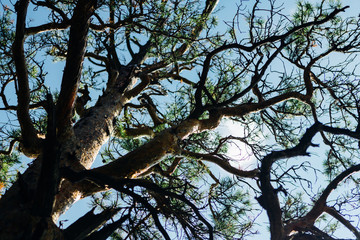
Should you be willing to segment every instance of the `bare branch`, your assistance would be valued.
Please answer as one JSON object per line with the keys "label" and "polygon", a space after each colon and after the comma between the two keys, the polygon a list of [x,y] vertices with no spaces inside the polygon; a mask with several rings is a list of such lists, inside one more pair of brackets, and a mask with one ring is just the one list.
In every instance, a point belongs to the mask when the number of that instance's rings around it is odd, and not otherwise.
{"label": "bare branch", "polygon": [[70,25],[70,21],[66,22],[60,23],[49,23],[33,27],[26,28],[25,33],[26,36],[29,36],[49,31],[56,30],[63,30],[67,29]]}
{"label": "bare branch", "polygon": [[57,7],[50,1],[46,0],[47,1],[32,1],[35,5],[40,6],[46,7],[54,11],[55,12],[57,12],[63,19],[65,21],[69,20],[66,14],[67,13],[64,13],[61,9]]}
{"label": "bare branch", "polygon": [[320,129],[321,125],[318,121],[311,126],[311,127],[307,129],[305,133],[297,145],[292,148],[280,151],[274,151],[264,157],[261,162],[261,171],[259,181],[260,179],[260,187],[262,194],[257,200],[262,207],[264,207],[267,212],[270,223],[270,227],[271,237],[275,239],[282,239],[286,235],[283,225],[282,217],[282,213],[277,193],[274,188],[271,184],[271,176],[270,171],[274,162],[280,159],[289,158],[297,156],[304,156],[308,155],[307,150],[308,147],[312,146],[311,140]]}
{"label": "bare branch", "polygon": [[214,163],[219,166],[226,171],[240,177],[253,178],[257,177],[259,173],[259,170],[257,169],[247,171],[245,170],[241,170],[232,166],[229,162],[224,159],[222,159],[215,155],[210,154],[206,154],[196,153],[188,151],[183,150],[183,152],[184,156],[188,156],[202,161],[206,161]]}
{"label": "bare branch", "polygon": [[292,34],[300,30],[313,25],[319,25],[324,23],[330,20],[336,16],[339,12],[343,12],[348,6],[340,9],[336,9],[323,19],[321,20],[317,20],[305,23],[300,25],[293,28],[287,32],[281,35],[275,35],[264,39],[258,42],[253,43],[251,46],[247,46],[236,43],[224,45],[208,53],[204,62],[202,71],[195,95],[196,103],[195,110],[193,114],[196,116],[202,113],[202,109],[203,107],[201,101],[201,94],[205,85],[206,80],[210,69],[210,64],[213,57],[217,54],[223,51],[230,49],[237,49],[242,50],[248,52],[252,51],[258,47],[268,43],[274,43],[280,40],[283,41]]}
{"label": "bare branch", "polygon": [[17,114],[21,129],[22,135],[23,144],[24,150],[23,148],[24,153],[30,155],[35,154],[39,154],[40,150],[40,140],[37,136],[37,132],[33,124],[29,114],[30,92],[28,76],[28,72],[26,64],[24,50],[25,28],[25,24],[27,11],[29,0],[19,0],[16,7],[17,15],[16,32],[13,47],[14,63],[15,61],[17,79],[16,83],[16,91],[18,102]]}
{"label": "bare branch", "polygon": [[6,155],[10,155],[12,152],[14,148],[15,144],[18,140],[16,139],[14,139],[10,141],[9,148],[8,150],[0,150],[0,154]]}
{"label": "bare branch", "polygon": [[334,208],[326,206],[324,210],[324,211],[332,216],[340,222],[347,228],[356,236],[357,240],[359,240],[360,238],[360,234],[358,230],[346,219],[337,211]]}
{"label": "bare branch", "polygon": [[351,167],[347,169],[337,176],[334,180],[330,182],[318,199],[314,204],[311,210],[303,217],[299,219],[293,221],[289,223],[285,226],[285,231],[288,235],[293,229],[298,228],[305,229],[313,225],[316,219],[325,211],[327,207],[326,202],[328,197],[333,190],[337,188],[340,183],[341,182],[349,176],[355,172],[356,172],[360,171],[360,164]]}
{"label": "bare branch", "polygon": [[259,111],[264,109],[281,102],[291,99],[297,99],[303,102],[307,103],[309,99],[308,97],[298,92],[289,92],[271,98],[258,103],[247,103],[232,107],[225,107],[218,110],[219,112],[225,116],[243,116],[250,113]]}
{"label": "bare branch", "polygon": [[102,226],[121,209],[112,208],[106,209],[100,213],[98,214],[94,214],[95,208],[91,210],[68,227],[64,230],[64,234],[67,240],[68,239],[84,239],[88,236],[90,237],[92,232],[94,232]]}
{"label": "bare branch", "polygon": [[323,212],[326,205],[326,202],[328,197],[333,190],[336,189],[339,184],[346,178],[355,172],[360,171],[360,164],[358,164],[347,169],[340,174],[333,180],[330,182],[321,195],[315,203],[312,209],[305,217],[308,220],[315,221],[318,216]]}
{"label": "bare branch", "polygon": [[91,16],[95,10],[96,2],[95,0],[88,1],[86,0],[81,0],[77,2],[71,22],[70,34],[69,39],[66,63],[62,80],[61,88],[57,105],[57,110],[56,114],[57,118],[57,128],[60,135],[67,131],[71,124],[71,120],[76,96],[81,75],[83,61],[84,59],[86,47],[88,30]]}
{"label": "bare branch", "polygon": [[105,240],[109,238],[112,233],[122,225],[125,221],[129,219],[130,215],[129,214],[122,216],[120,219],[112,223],[106,225],[98,231],[91,234],[91,235],[84,239],[85,240]]}

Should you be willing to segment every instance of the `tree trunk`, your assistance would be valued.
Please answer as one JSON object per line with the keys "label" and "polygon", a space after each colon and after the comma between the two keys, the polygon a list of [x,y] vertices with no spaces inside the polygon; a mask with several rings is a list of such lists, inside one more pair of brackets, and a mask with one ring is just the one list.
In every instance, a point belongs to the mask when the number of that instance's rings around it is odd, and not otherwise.
{"label": "tree trunk", "polygon": [[[29,235],[41,226],[46,230],[51,231],[51,236],[55,236],[54,232],[57,228],[55,224],[59,216],[67,210],[73,203],[82,198],[84,193],[78,189],[80,185],[71,183],[63,178],[53,207],[52,220],[33,217],[37,214],[32,212],[32,207],[34,198],[41,169],[42,155],[40,155],[24,173],[20,175],[17,181],[6,193],[0,200],[0,226],[8,226],[0,230],[0,239],[27,239],[23,237]],[[113,130],[113,122],[115,117],[121,112],[122,108],[129,100],[124,94],[119,91],[115,91],[113,86],[105,91],[103,95],[99,99],[96,105],[90,109],[88,114],[73,127],[73,133],[59,143],[59,147],[57,154],[60,159],[60,167],[70,167],[73,171],[78,171],[90,168],[98,153],[102,145],[108,140],[110,135]],[[129,78],[129,72],[126,68],[122,70],[123,76],[117,76],[116,81],[128,83],[134,81]],[[56,236],[61,236],[61,231],[58,229]],[[44,238],[35,238],[38,239],[56,239],[54,238],[47,238],[44,234]],[[99,190],[91,189],[91,193]],[[81,184],[83,191],[85,187]],[[46,159],[50,161],[53,159]]]}

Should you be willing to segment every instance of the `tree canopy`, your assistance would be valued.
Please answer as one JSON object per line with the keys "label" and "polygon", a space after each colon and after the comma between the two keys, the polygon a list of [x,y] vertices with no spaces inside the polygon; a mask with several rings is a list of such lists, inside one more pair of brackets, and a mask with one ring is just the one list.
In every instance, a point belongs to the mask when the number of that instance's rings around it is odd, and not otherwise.
{"label": "tree canopy", "polygon": [[[0,18],[0,116],[2,120],[0,131],[0,239],[197,239],[249,239],[270,238],[275,240],[360,238],[359,203],[360,91],[359,71],[360,23],[359,15],[349,16],[355,10],[334,0],[302,1],[295,3],[274,1],[239,1],[231,6],[229,1],[205,0],[19,0],[15,3],[3,0]],[[58,219],[76,202],[85,198],[90,199],[91,207],[78,220],[66,225]],[[225,8],[235,6],[231,11]]]}

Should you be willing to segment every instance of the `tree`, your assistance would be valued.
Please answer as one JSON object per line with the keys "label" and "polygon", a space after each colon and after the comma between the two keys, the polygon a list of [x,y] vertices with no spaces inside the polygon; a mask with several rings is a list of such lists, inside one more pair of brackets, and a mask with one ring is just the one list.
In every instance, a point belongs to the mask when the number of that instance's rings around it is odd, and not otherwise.
{"label": "tree", "polygon": [[[283,5],[271,1],[239,2],[237,14],[224,30],[217,28],[216,12],[217,0],[106,0],[102,1],[90,0],[67,1],[63,0],[18,0],[14,6],[5,6],[1,18],[1,87],[2,111],[9,121],[1,127],[1,187],[5,190],[0,200],[0,239],[7,239],[189,239],[243,239],[255,234],[258,228],[256,215],[263,210],[268,218],[271,239],[334,239],[337,229],[347,230],[360,240],[359,224],[354,224],[359,208],[359,179],[356,174],[359,170],[360,98],[357,61],[360,44],[359,17],[345,18],[348,8],[335,1],[299,2],[293,16],[286,15]],[[65,229],[56,221],[76,201],[91,196],[93,208]],[[229,118],[244,132],[244,136],[224,135],[215,129]],[[246,148],[256,163],[246,168],[245,162],[232,159],[228,150],[239,143],[243,144],[241,158],[249,157]],[[49,74],[52,62],[64,62],[62,77]],[[23,172],[11,173],[26,158],[34,159]],[[103,165],[92,167],[97,155]],[[18,101],[10,99],[15,94]],[[29,22],[29,15],[35,18]]]}

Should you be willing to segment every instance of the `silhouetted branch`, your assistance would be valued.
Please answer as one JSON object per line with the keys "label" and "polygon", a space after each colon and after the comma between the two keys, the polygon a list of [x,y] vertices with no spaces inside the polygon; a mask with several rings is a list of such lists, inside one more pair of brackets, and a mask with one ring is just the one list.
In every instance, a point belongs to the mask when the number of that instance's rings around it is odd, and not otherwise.
{"label": "silhouetted branch", "polygon": [[183,150],[183,152],[184,156],[188,156],[202,161],[206,161],[211,162],[219,166],[226,171],[240,177],[254,178],[258,176],[260,170],[256,169],[247,171],[245,170],[241,170],[232,166],[231,165],[228,161],[217,156],[212,154],[208,154],[196,153],[188,151]]}
{"label": "silhouetted branch", "polygon": [[291,148],[285,150],[277,151],[273,151],[269,154],[264,157],[261,162],[261,171],[259,179],[260,181],[260,187],[262,194],[261,196],[257,198],[259,203],[267,212],[270,223],[270,227],[271,237],[274,239],[281,239],[285,236],[285,232],[283,227],[282,214],[280,204],[277,193],[271,183],[271,172],[272,164],[276,161],[280,159],[289,158],[299,156],[306,156],[310,155],[306,152],[309,147],[314,145],[311,142],[316,133],[320,130],[321,124],[317,122],[307,129],[305,133],[297,145]]}
{"label": "silhouetted branch", "polygon": [[94,232],[102,226],[120,210],[121,209],[112,208],[106,209],[100,213],[98,214],[94,214],[95,208],[91,210],[68,227],[64,231],[65,238],[69,240],[86,239],[88,239],[88,237],[91,237],[93,232]]}
{"label": "silhouetted branch", "polygon": [[45,217],[51,217],[52,212],[55,200],[55,195],[57,194],[60,181],[59,164],[60,162],[58,152],[58,145],[56,133],[56,125],[55,106],[53,102],[52,95],[48,93],[47,98],[47,104],[46,109],[48,114],[47,129],[46,139],[44,140],[43,153],[40,157],[41,161],[41,169],[35,194],[34,199],[33,209],[33,214],[38,216]]}
{"label": "silhouetted branch", "polygon": [[130,218],[130,215],[129,214],[122,216],[120,219],[112,223],[106,225],[101,229],[98,231],[91,234],[86,238],[83,240],[104,240],[108,239],[113,232],[121,226],[124,222]]}
{"label": "silhouetted branch", "polygon": [[[77,173],[67,168],[63,169],[62,168],[63,176],[67,178],[71,181],[80,181],[86,179],[95,182],[99,185],[105,186],[106,185],[120,192],[122,192],[134,198],[134,200],[138,201],[145,205],[149,210],[153,217],[155,222],[159,221],[158,219],[158,213],[155,208],[150,205],[147,201],[137,194],[131,191],[124,186],[131,187],[136,186],[143,187],[147,189],[162,195],[177,199],[183,202],[191,208],[199,219],[202,222],[208,227],[209,233],[209,239],[213,239],[213,228],[201,214],[197,207],[183,195],[179,195],[175,193],[166,190],[151,182],[145,180],[137,179],[115,179],[110,176],[90,170],[83,171]],[[167,232],[164,230],[161,225],[160,222],[156,223],[156,224],[159,229],[163,234],[166,239]]]}
{"label": "silhouetted branch", "polygon": [[[292,221],[285,226],[285,231],[288,235],[293,229],[298,228],[302,229],[301,228],[305,229],[313,225],[317,218],[327,209],[329,210],[326,204],[327,199],[330,194],[333,190],[337,188],[341,181],[342,181],[349,176],[355,172],[360,171],[360,164],[351,167],[345,170],[341,173],[333,180],[331,181],[314,204],[311,210],[303,217],[296,220]],[[332,213],[334,212],[329,211]]]}
{"label": "silhouetted branch", "polygon": [[0,150],[0,154],[9,155],[11,154],[14,148],[15,144],[18,140],[19,139],[13,139],[12,141],[11,139],[8,150]]}
{"label": "silhouetted branch", "polygon": [[347,228],[356,236],[357,240],[359,240],[360,238],[360,234],[358,230],[346,219],[337,211],[334,208],[326,206],[324,210],[327,213],[332,216],[340,222]]}
{"label": "silhouetted branch", "polygon": [[26,64],[24,51],[25,29],[25,24],[28,5],[30,0],[21,0],[17,2],[15,9],[17,13],[16,28],[15,39],[13,45],[13,56],[15,64],[17,77],[16,80],[16,91],[18,102],[17,114],[21,129],[22,137],[22,142],[24,149],[24,154],[39,154],[40,150],[40,140],[37,136],[37,132],[33,124],[29,114],[30,92],[28,76],[28,70]]}
{"label": "silhouetted branch", "polygon": [[210,68],[211,61],[214,56],[223,51],[231,49],[236,49],[248,52],[252,51],[258,47],[268,43],[274,43],[280,40],[283,41],[291,35],[296,32],[307,27],[314,25],[319,25],[324,23],[334,18],[339,12],[343,12],[348,6],[340,9],[336,9],[328,15],[321,20],[317,20],[305,23],[294,27],[290,30],[283,34],[271,36],[257,42],[256,42],[249,46],[242,45],[237,43],[230,44],[226,44],[220,47],[215,49],[209,53],[207,55],[204,62],[203,67],[197,87],[195,94],[196,105],[195,106],[195,110],[193,113],[193,117],[201,115],[203,110],[202,99],[202,92],[204,88]]}

